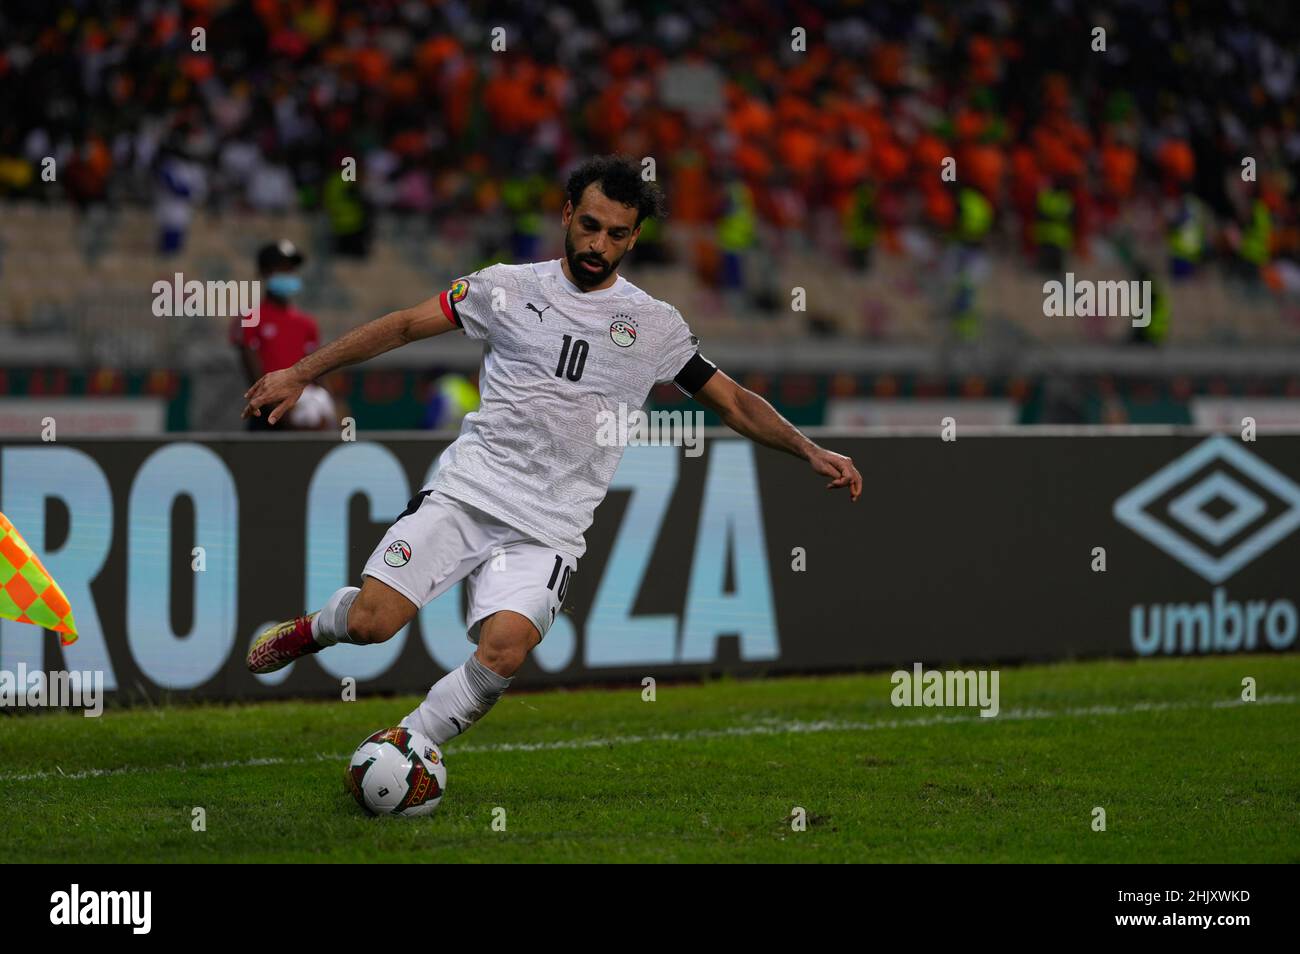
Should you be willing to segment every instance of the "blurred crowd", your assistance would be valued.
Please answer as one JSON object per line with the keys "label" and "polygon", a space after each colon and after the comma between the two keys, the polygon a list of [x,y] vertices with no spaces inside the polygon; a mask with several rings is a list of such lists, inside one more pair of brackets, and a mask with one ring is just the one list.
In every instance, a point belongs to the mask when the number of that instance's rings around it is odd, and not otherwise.
{"label": "blurred crowd", "polygon": [[[872,2],[533,0],[502,5],[406,0],[158,0],[49,3],[18,0],[0,7],[0,196],[67,200],[84,209],[101,203],[150,202],[157,211],[160,252],[179,250],[196,209],[321,210],[340,254],[365,256],[377,210],[423,217],[435,228],[452,215],[498,215],[509,223],[511,258],[528,258],[547,218],[560,207],[562,173],[587,154],[616,151],[652,159],[671,200],[670,219],[707,237],[694,249],[664,249],[652,224],[642,241],[647,258],[684,255],[719,284],[739,284],[743,255],[761,241],[801,242],[833,250],[851,267],[869,270],[878,253],[918,254],[936,244],[970,250],[1001,242],[1050,272],[1106,243],[1122,256],[1137,238],[1158,236],[1163,260],[1130,263],[1178,280],[1213,262],[1274,289],[1300,289],[1295,177],[1300,166],[1299,18],[1283,4],[1245,0],[1007,0]],[[55,158],[56,182],[42,176],[45,157]]]}

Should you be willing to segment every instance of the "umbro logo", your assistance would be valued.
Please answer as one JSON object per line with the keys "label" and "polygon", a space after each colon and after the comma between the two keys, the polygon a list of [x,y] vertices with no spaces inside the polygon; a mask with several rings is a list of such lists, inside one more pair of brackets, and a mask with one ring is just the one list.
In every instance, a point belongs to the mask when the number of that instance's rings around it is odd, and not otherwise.
{"label": "umbro logo", "polygon": [[540,310],[533,304],[531,302],[526,304],[526,308],[534,311],[539,317],[539,321],[541,321],[545,310],[549,310],[552,306],[548,305],[544,308]]}
{"label": "umbro logo", "polygon": [[1231,439],[1215,435],[1165,466],[1117,499],[1112,510],[1117,520],[1213,584],[1220,584],[1300,527],[1300,485]]}

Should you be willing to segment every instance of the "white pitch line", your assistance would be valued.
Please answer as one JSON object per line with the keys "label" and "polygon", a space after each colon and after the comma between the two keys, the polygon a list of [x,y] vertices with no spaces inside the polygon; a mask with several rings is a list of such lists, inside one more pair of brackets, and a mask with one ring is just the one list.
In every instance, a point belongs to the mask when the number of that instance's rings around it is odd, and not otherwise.
{"label": "white pitch line", "polygon": [[[679,742],[734,737],[832,732],[858,732],[954,724],[993,724],[998,722],[1105,716],[1194,709],[1219,709],[1269,705],[1288,705],[1300,702],[1300,694],[1262,695],[1253,703],[1239,701],[1134,703],[1126,706],[1100,705],[1059,710],[1037,709],[1007,709],[992,718],[982,718],[975,714],[930,716],[862,722],[831,720],[807,721],[772,721],[760,724],[649,734],[525,743],[498,743],[479,745],[455,745],[447,750],[448,757],[472,754],[590,749],[645,743]],[[323,761],[346,761],[351,754],[316,753],[310,756],[286,758],[270,757],[191,764],[184,763],[160,766],[127,766],[110,769],[90,769],[67,773],[61,770],[28,773],[0,774],[0,783],[34,781],[50,779],[73,780],[128,775],[301,764]]]}

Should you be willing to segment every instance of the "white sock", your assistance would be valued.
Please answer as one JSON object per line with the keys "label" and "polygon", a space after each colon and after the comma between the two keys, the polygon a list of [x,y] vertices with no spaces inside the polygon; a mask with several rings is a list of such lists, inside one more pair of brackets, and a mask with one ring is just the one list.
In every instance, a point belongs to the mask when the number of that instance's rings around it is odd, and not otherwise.
{"label": "white sock", "polygon": [[489,711],[512,682],[512,678],[502,677],[484,665],[472,654],[462,666],[449,672],[433,685],[423,702],[402,721],[402,725],[419,731],[439,745],[466,731]]}
{"label": "white sock", "polygon": [[315,641],[326,648],[340,642],[351,643],[356,642],[348,635],[347,628],[348,613],[353,602],[361,590],[357,587],[344,587],[334,593],[312,621],[312,630]]}

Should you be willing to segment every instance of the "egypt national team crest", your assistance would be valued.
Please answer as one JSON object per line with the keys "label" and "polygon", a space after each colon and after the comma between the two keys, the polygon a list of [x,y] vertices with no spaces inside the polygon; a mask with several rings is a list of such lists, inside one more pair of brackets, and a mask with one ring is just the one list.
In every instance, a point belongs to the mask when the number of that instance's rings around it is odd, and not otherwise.
{"label": "egypt national team crest", "polygon": [[635,323],[630,316],[621,314],[615,316],[610,328],[610,335],[615,344],[624,348],[630,347],[635,343],[637,334]]}
{"label": "egypt national team crest", "polygon": [[384,560],[389,566],[396,567],[404,566],[409,562],[412,552],[410,544],[403,540],[396,540],[385,551]]}

